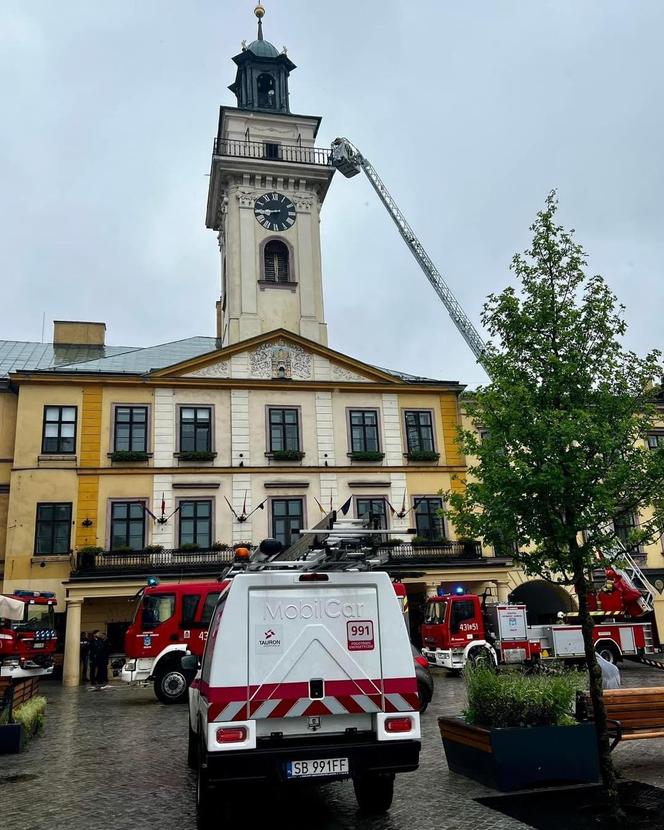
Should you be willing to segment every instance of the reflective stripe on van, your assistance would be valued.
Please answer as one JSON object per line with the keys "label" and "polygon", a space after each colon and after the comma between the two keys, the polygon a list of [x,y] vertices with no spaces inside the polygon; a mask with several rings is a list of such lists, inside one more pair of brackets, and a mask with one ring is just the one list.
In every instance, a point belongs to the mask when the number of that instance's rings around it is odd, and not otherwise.
{"label": "reflective stripe on van", "polygon": [[208,721],[225,721],[273,718],[298,717],[385,712],[416,711],[420,708],[416,681],[414,677],[371,680],[366,679],[354,680],[329,681],[325,683],[325,697],[313,700],[309,696],[309,684],[305,682],[266,684],[256,687],[211,687],[201,682],[201,694],[208,704]]}

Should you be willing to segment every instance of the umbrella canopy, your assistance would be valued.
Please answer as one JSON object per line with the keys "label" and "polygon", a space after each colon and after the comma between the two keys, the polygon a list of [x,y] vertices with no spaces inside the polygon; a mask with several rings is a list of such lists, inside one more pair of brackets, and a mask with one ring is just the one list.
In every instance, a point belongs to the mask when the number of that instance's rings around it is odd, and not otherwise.
{"label": "umbrella canopy", "polygon": [[16,621],[22,621],[24,616],[25,608],[24,602],[4,595],[0,595],[0,618],[5,618]]}

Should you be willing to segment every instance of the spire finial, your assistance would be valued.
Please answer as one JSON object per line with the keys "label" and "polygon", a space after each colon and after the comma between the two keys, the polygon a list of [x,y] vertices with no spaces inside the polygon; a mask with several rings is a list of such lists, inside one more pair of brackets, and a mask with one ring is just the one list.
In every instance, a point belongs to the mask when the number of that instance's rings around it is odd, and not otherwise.
{"label": "spire finial", "polygon": [[258,40],[261,41],[263,40],[262,23],[262,19],[265,14],[265,9],[260,2],[255,6],[254,13],[258,20]]}

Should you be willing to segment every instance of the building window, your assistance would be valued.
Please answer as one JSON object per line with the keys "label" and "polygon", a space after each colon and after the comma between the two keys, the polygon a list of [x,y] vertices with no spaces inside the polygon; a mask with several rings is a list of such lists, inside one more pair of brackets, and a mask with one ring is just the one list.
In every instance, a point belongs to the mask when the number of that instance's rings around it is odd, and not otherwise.
{"label": "building window", "polygon": [[632,511],[626,511],[618,514],[614,519],[614,529],[617,537],[628,551],[635,552],[642,552],[642,547],[639,545],[635,545],[630,541],[630,537],[633,532],[638,526],[636,514]]}
{"label": "building window", "polygon": [[299,428],[299,413],[297,408],[269,408],[269,452],[289,450],[300,451]]}
{"label": "building window", "polygon": [[211,407],[190,407],[182,406],[180,410],[180,443],[179,448],[181,452],[210,452],[212,448],[212,437],[211,432],[212,426]]}
{"label": "building window", "polygon": [[111,534],[110,547],[112,551],[124,548],[130,548],[134,550],[143,550],[145,542],[145,515],[143,503],[135,501],[116,501],[111,504]]}
{"label": "building window", "polygon": [[144,406],[116,406],[114,412],[114,451],[147,452],[147,438],[148,408]]}
{"label": "building window", "polygon": [[423,497],[414,499],[415,510],[414,511],[417,536],[432,541],[440,541],[444,536],[443,518],[438,514],[443,505],[442,499],[435,497]]}
{"label": "building window", "polygon": [[405,412],[405,416],[407,447],[407,453],[420,452],[434,452],[434,441],[432,415],[431,411],[413,410]]}
{"label": "building window", "polygon": [[70,553],[70,540],[72,517],[72,503],[37,503],[35,546],[35,555],[66,554]]}
{"label": "building window", "polygon": [[264,158],[274,160],[280,158],[280,145],[277,143],[273,143],[267,142],[264,144],[265,152]]}
{"label": "building window", "polygon": [[273,76],[268,73],[263,73],[258,76],[257,81],[258,106],[262,108],[275,108],[275,82]]}
{"label": "building window", "polygon": [[357,518],[362,518],[365,514],[369,514],[371,525],[373,529],[387,529],[387,517],[386,500],[382,497],[375,498],[356,498],[356,510]]}
{"label": "building window", "polygon": [[378,416],[378,412],[375,410],[350,410],[349,414],[350,424],[351,452],[379,452]]}
{"label": "building window", "polygon": [[75,454],[76,436],[76,426],[77,406],[44,406],[43,438],[42,443],[42,453],[49,454]]}
{"label": "building window", "polygon": [[290,280],[290,259],[288,246],[283,242],[279,240],[270,240],[264,247],[263,255],[264,259],[264,280],[277,283],[288,283]]}
{"label": "building window", "polygon": [[180,501],[179,518],[179,547],[181,548],[186,545],[195,545],[203,549],[209,549],[211,544],[212,530],[212,502],[208,500]]}
{"label": "building window", "polygon": [[271,500],[271,509],[272,537],[280,541],[286,548],[300,539],[298,531],[303,528],[303,500],[299,498],[290,498],[282,499],[276,498]]}
{"label": "building window", "polygon": [[647,445],[650,450],[655,450],[664,447],[664,433],[649,433],[647,436]]}

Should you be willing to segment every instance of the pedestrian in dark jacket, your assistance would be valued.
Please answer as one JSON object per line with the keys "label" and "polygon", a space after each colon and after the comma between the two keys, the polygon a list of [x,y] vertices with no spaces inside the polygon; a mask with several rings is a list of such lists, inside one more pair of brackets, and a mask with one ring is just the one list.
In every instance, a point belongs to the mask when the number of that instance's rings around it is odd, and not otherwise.
{"label": "pedestrian in dark jacket", "polygon": [[83,683],[88,682],[88,673],[90,650],[90,640],[88,634],[85,632],[81,632],[80,645],[81,680]]}
{"label": "pedestrian in dark jacket", "polygon": [[90,644],[90,655],[91,681],[94,686],[101,688],[107,685],[108,677],[108,661],[110,653],[110,646],[105,634],[97,630],[93,634],[93,638]]}

